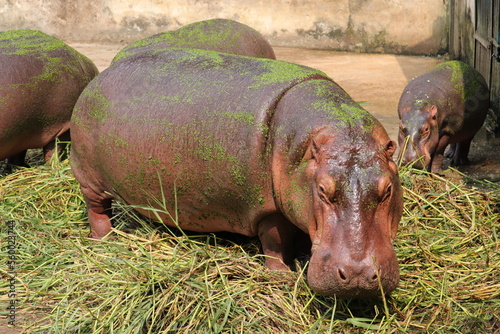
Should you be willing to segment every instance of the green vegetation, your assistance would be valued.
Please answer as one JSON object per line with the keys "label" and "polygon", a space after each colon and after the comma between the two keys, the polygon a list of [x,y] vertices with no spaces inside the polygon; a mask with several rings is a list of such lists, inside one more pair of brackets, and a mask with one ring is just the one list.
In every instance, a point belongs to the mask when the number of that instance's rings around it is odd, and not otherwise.
{"label": "green vegetation", "polygon": [[[304,263],[298,263],[298,272],[272,272],[265,269],[263,256],[258,252],[258,240],[242,238],[231,241],[219,235],[207,234],[188,234],[170,230],[160,224],[148,224],[128,207],[121,205],[115,207],[116,228],[106,240],[95,242],[86,239],[89,231],[83,200],[67,161],[17,170],[12,174],[0,177],[1,253],[5,260],[7,253],[7,221],[13,220],[17,239],[16,289],[18,302],[18,323],[27,333],[344,333],[497,333],[500,328],[500,225],[500,188],[493,184],[484,184],[488,192],[471,189],[462,181],[454,181],[407,168],[400,170],[405,193],[404,214],[395,243],[401,270],[401,285],[390,297],[372,301],[342,300],[314,295],[306,284]],[[7,291],[9,276],[7,266],[1,266],[0,290]],[[1,294],[0,305],[8,305],[8,296]],[[3,306],[0,315],[8,314]]]}

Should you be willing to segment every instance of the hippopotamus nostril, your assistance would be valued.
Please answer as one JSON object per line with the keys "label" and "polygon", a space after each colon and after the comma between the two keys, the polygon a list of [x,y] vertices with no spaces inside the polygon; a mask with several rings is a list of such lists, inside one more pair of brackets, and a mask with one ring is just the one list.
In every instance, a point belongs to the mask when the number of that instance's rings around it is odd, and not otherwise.
{"label": "hippopotamus nostril", "polygon": [[341,280],[346,281],[347,279],[347,278],[343,270],[341,269],[343,268],[338,268],[338,274]]}

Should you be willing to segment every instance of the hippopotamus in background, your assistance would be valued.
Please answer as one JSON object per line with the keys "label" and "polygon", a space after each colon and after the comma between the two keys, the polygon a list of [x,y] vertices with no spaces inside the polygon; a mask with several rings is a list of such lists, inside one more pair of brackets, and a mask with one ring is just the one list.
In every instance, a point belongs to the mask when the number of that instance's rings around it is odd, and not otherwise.
{"label": "hippopotamus in background", "polygon": [[83,89],[98,73],[96,66],[87,58],[60,40],[35,30],[13,30],[0,33],[0,115],[0,159],[8,158],[9,163],[20,165],[24,165],[24,158],[27,149],[44,147],[45,160],[49,159],[53,153],[55,138],[59,137],[63,140],[69,140],[69,125],[73,107]]}
{"label": "hippopotamus in background", "polygon": [[147,53],[118,62],[103,72],[86,87],[76,104],[72,118],[72,135],[71,164],[87,205],[92,238],[103,238],[111,229],[111,201],[120,198],[148,217],[161,218],[165,224],[199,232],[227,231],[260,238],[268,267],[272,269],[287,269],[292,262],[296,235],[306,232],[313,243],[308,270],[308,284],[317,293],[342,297],[368,297],[380,295],[379,282],[386,294],[396,288],[399,278],[399,268],[392,244],[402,213],[402,193],[395,164],[392,159],[396,146],[379,122],[349,97],[347,93],[322,72],[307,67],[274,60],[245,57],[203,50],[173,49]]}
{"label": "hippopotamus in background", "polygon": [[252,28],[244,24],[232,20],[224,19],[213,19],[197,22],[187,25],[176,30],[157,34],[135,42],[127,46],[118,53],[113,59],[112,64],[121,59],[146,51],[153,48],[160,49],[164,49],[172,47],[187,48],[192,48],[216,51],[238,55],[262,58],[276,59],[274,51],[268,41],[258,32]]}
{"label": "hippopotamus in background", "polygon": [[[484,122],[489,106],[489,92],[487,84],[480,73],[465,63],[458,61],[448,61],[440,64],[430,71],[414,79],[406,86],[399,101],[398,112],[400,123],[399,135],[400,157],[404,163],[410,163],[416,161],[414,166],[418,168],[425,168],[430,171],[437,172],[441,171],[445,150],[448,144],[452,145],[446,156],[451,158],[451,165],[460,165],[468,163],[468,154],[471,141]],[[404,151],[405,141],[409,135],[410,140]]]}

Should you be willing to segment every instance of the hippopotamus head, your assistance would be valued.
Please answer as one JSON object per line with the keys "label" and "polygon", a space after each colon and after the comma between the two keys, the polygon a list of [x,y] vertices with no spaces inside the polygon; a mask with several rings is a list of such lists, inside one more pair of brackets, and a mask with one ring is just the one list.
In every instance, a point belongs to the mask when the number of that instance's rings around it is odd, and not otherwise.
{"label": "hippopotamus head", "polygon": [[387,141],[378,151],[365,151],[363,147],[337,145],[333,143],[328,144],[328,139],[319,137],[312,142],[311,153],[313,157],[310,168],[314,170],[312,186],[314,219],[316,224],[311,224],[309,231],[313,245],[308,275],[308,283],[314,291],[326,295],[336,295],[340,297],[372,297],[380,294],[380,285],[387,294],[396,288],[399,279],[399,268],[392,244],[401,215],[401,192],[396,172],[396,166],[390,159],[396,146],[395,142]]}
{"label": "hippopotamus head", "polygon": [[399,158],[405,164],[413,163],[413,167],[421,169],[429,169],[432,162],[432,157],[439,141],[439,133],[437,115],[437,107],[423,101],[416,101],[413,106],[407,107],[400,107],[399,111],[400,115],[400,121],[398,141],[401,150]]}
{"label": "hippopotamus head", "polygon": [[[327,103],[337,108],[346,110],[345,114],[338,112],[322,126],[313,126],[312,134],[306,139],[299,135],[294,135],[288,152],[301,155],[283,160],[294,161],[285,167],[287,176],[274,181],[275,190],[282,211],[290,221],[309,234],[312,242],[311,256],[307,276],[308,283],[312,290],[320,294],[343,298],[380,296],[382,291],[387,294],[395,289],[399,280],[399,267],[392,243],[402,214],[402,193],[397,173],[397,167],[392,159],[396,146],[379,122],[357,105],[340,104],[336,101],[315,104],[321,107]],[[290,113],[290,109],[303,107],[310,112],[314,108],[305,106],[297,100],[286,103],[283,98],[279,107],[288,108],[288,116],[298,129],[302,127]]]}

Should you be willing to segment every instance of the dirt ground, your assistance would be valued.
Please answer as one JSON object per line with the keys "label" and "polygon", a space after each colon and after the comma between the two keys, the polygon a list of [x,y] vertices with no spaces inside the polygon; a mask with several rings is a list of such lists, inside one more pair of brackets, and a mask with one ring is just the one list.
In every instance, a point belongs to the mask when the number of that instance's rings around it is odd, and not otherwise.
{"label": "dirt ground", "polygon": [[[445,59],[440,58],[405,56],[382,54],[358,54],[329,51],[274,47],[277,59],[309,66],[323,71],[332,78],[350,94],[353,99],[359,102],[364,102],[363,107],[375,116],[384,125],[391,139],[397,140],[398,123],[397,106],[401,92],[411,79],[427,71]],[[459,168],[461,171],[475,178],[495,180],[500,180],[500,155],[496,154],[495,148],[500,148],[500,139],[489,138],[483,129],[476,137],[472,145],[470,155],[471,165]],[[77,44],[70,43],[73,47],[93,60],[100,71],[106,69],[115,55],[124,45]]]}

